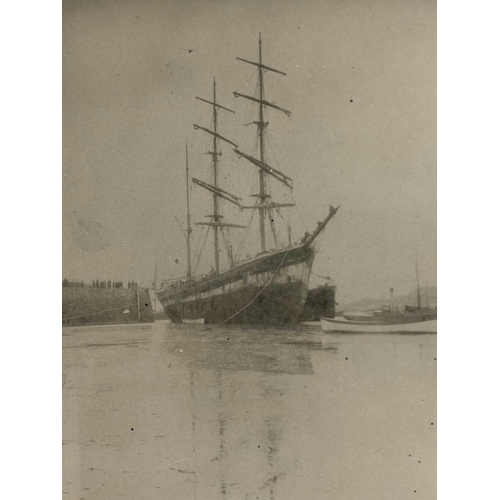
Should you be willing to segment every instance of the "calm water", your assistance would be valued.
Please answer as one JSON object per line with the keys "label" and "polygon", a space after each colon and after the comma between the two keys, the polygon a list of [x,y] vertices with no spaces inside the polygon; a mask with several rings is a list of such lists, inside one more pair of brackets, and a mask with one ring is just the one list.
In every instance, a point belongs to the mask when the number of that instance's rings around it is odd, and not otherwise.
{"label": "calm water", "polygon": [[231,327],[203,331],[204,325],[173,326],[164,321],[153,325],[74,328],[63,329],[63,499],[197,500],[298,499],[380,500],[431,499],[436,497],[436,335],[322,335],[319,326],[284,330]]}

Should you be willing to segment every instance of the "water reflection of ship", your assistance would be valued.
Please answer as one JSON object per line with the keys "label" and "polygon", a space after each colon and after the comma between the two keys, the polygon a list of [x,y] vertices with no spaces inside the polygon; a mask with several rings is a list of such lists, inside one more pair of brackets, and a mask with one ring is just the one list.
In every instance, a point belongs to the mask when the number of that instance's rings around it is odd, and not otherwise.
{"label": "water reflection of ship", "polygon": [[198,491],[203,492],[203,498],[233,498],[264,498],[276,500],[280,480],[288,471],[288,466],[280,452],[287,423],[286,417],[289,412],[283,406],[290,378],[258,376],[265,373],[305,375],[312,374],[312,362],[306,345],[275,344],[267,346],[267,351],[273,351],[271,356],[264,356],[254,341],[246,350],[244,347],[250,343],[248,338],[238,342],[224,340],[206,342],[198,337],[195,341],[179,342],[179,354],[188,362],[189,368],[193,450],[195,456],[206,456],[201,447],[209,446],[212,450],[208,459],[198,460],[192,476],[195,499]]}
{"label": "water reflection of ship", "polygon": [[[198,491],[202,492],[202,498],[267,498],[275,500],[279,480],[286,475],[285,469],[280,459],[280,450],[285,423],[280,411],[272,410],[252,416],[247,416],[243,426],[247,432],[239,433],[233,424],[236,420],[241,426],[241,420],[230,416],[232,402],[231,391],[227,389],[223,371],[219,370],[213,372],[214,392],[213,405],[207,405],[206,399],[207,393],[203,389],[197,390],[198,385],[206,374],[190,369],[191,387],[193,453],[197,459],[192,471],[193,498],[198,499]],[[203,447],[210,443],[210,438],[206,439],[207,421],[210,421],[211,434],[214,439],[212,456],[199,459],[198,454],[203,455]],[[261,397],[271,405],[276,401],[274,395],[268,394],[269,386],[263,382],[258,387]],[[207,493],[214,495],[206,497]]]}
{"label": "water reflection of ship", "polygon": [[[196,343],[187,342],[183,332],[179,330],[179,343],[182,347],[183,354],[189,359],[190,364],[200,369],[218,369],[226,371],[247,371],[284,374],[313,374],[313,367],[309,349],[312,346],[317,344],[313,341],[302,343],[291,337],[289,331],[283,331],[281,339],[279,330],[269,328],[262,330],[237,330],[229,329],[215,333],[212,329],[209,334],[199,333]],[[245,348],[246,344],[250,348]]]}

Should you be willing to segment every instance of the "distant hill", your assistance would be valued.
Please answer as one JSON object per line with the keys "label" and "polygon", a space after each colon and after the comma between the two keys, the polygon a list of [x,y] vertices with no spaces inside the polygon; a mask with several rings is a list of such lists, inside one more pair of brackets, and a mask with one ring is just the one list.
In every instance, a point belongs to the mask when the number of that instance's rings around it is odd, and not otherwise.
{"label": "distant hill", "polygon": [[[380,308],[384,305],[390,305],[390,298],[388,293],[387,297],[375,299],[373,298],[365,298],[349,303],[340,303],[338,307],[338,311],[360,311],[376,309]],[[437,307],[437,289],[436,285],[431,287],[421,287],[421,301],[422,307],[426,307],[428,302],[430,307]],[[407,305],[418,305],[417,294],[417,289],[416,289],[405,295],[395,296],[394,303],[396,307],[403,308]]]}

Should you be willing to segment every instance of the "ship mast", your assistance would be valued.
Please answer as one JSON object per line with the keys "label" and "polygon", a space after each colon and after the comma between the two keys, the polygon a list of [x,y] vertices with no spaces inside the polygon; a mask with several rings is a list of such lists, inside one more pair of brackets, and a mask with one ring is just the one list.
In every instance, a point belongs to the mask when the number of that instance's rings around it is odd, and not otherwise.
{"label": "ship mast", "polygon": [[153,312],[155,313],[157,310],[157,297],[156,293],[157,289],[157,274],[158,254],[158,247],[157,245],[156,252],[156,256],[154,272],[153,290],[154,296],[154,305]]}
{"label": "ship mast", "polygon": [[189,176],[188,153],[188,147],[186,141],[186,190],[187,212],[187,232],[186,236],[187,246],[187,279],[190,280],[192,276],[191,263],[191,237],[192,229],[191,224],[190,209],[189,186]]}
{"label": "ship mast", "polygon": [[[217,136],[213,135],[213,149],[212,153],[213,159],[213,177],[214,187],[218,189],[218,159],[217,140]],[[213,226],[214,236],[215,269],[216,274],[219,274],[220,270],[219,239],[219,233],[218,235],[219,227],[216,225]],[[216,95],[216,82],[214,76],[213,87],[213,130],[214,134],[218,134],[217,127],[217,118]],[[213,197],[213,220],[217,225],[220,221],[218,199],[217,195],[214,192]]]}
{"label": "ship mast", "polygon": [[240,198],[226,191],[219,187],[218,178],[218,161],[219,157],[222,153],[218,151],[218,140],[221,140],[237,148],[235,143],[219,134],[218,129],[218,109],[222,109],[229,112],[234,113],[234,111],[223,106],[217,103],[216,98],[216,81],[214,76],[213,85],[213,102],[199,97],[195,97],[199,100],[211,105],[213,109],[213,131],[195,124],[194,125],[195,130],[201,130],[213,136],[213,150],[208,152],[212,157],[213,179],[213,185],[207,183],[196,178],[192,178],[193,182],[197,185],[211,192],[213,196],[213,212],[210,216],[211,222],[199,222],[195,225],[205,225],[213,228],[214,234],[214,251],[215,273],[219,275],[220,271],[219,236],[219,230],[225,227],[240,228],[245,228],[246,226],[221,222],[222,216],[220,212],[219,201],[220,197],[240,207]]}
{"label": "ship mast", "polygon": [[[259,65],[258,69],[259,73],[259,95],[260,99],[259,108],[259,116],[258,129],[259,131],[260,161],[265,164],[265,133],[264,110],[264,106],[263,102],[264,96],[264,87],[262,61],[262,44],[261,35],[259,32]],[[266,174],[264,170],[260,168],[259,175],[259,206],[259,217],[261,246],[261,252],[266,252],[265,222],[266,209],[264,206],[267,200],[266,187]]]}
{"label": "ship mast", "polygon": [[263,64],[262,59],[262,44],[261,35],[259,32],[259,58],[258,63],[254,62],[238,57],[235,59],[250,64],[258,68],[258,78],[259,96],[258,98],[239,93],[240,92],[234,92],[235,97],[242,97],[259,104],[259,120],[254,122],[258,128],[259,154],[259,159],[254,158],[236,149],[235,152],[240,156],[245,158],[259,168],[259,184],[258,203],[256,207],[247,207],[243,206],[242,208],[258,208],[259,212],[260,239],[261,241],[261,252],[266,252],[265,218],[267,213],[270,219],[271,227],[274,233],[273,221],[271,212],[274,208],[295,206],[293,203],[280,204],[272,202],[267,191],[267,186],[268,176],[270,175],[284,184],[291,189],[290,178],[267,164],[265,157],[265,131],[268,124],[264,118],[264,107],[269,107],[284,112],[287,116],[291,115],[290,111],[284,109],[266,100],[265,101],[263,71],[269,71],[286,76],[286,73]]}
{"label": "ship mast", "polygon": [[420,310],[421,306],[421,297],[419,281],[418,266],[418,261],[416,261],[416,270],[417,288],[417,293],[418,307]]}

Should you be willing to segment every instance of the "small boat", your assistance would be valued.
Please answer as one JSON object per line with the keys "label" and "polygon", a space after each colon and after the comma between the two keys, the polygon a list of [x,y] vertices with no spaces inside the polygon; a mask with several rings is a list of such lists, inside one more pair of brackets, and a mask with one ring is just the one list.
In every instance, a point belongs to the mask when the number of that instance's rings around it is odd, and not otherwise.
{"label": "small boat", "polygon": [[321,319],[322,331],[328,332],[369,333],[437,333],[437,308],[433,309],[428,306],[423,308],[421,303],[420,288],[418,276],[418,265],[417,268],[417,294],[418,306],[406,306],[404,310],[399,310],[394,307],[394,289],[390,288],[391,298],[391,306],[382,306],[382,309],[373,311],[348,313],[344,313],[342,319],[322,317]]}
{"label": "small boat", "polygon": [[437,309],[423,308],[411,308],[407,306],[404,311],[396,310],[388,306],[384,306],[382,309],[368,312],[350,313],[343,313],[343,319],[350,321],[361,322],[375,324],[382,324],[384,325],[391,324],[414,323],[422,321],[437,320]]}
{"label": "small boat", "polygon": [[390,322],[383,323],[378,321],[355,321],[343,319],[328,318],[322,317],[321,324],[323,332],[330,333],[437,333],[437,319],[419,319],[412,321],[408,321],[406,317],[399,322],[395,318]]}

